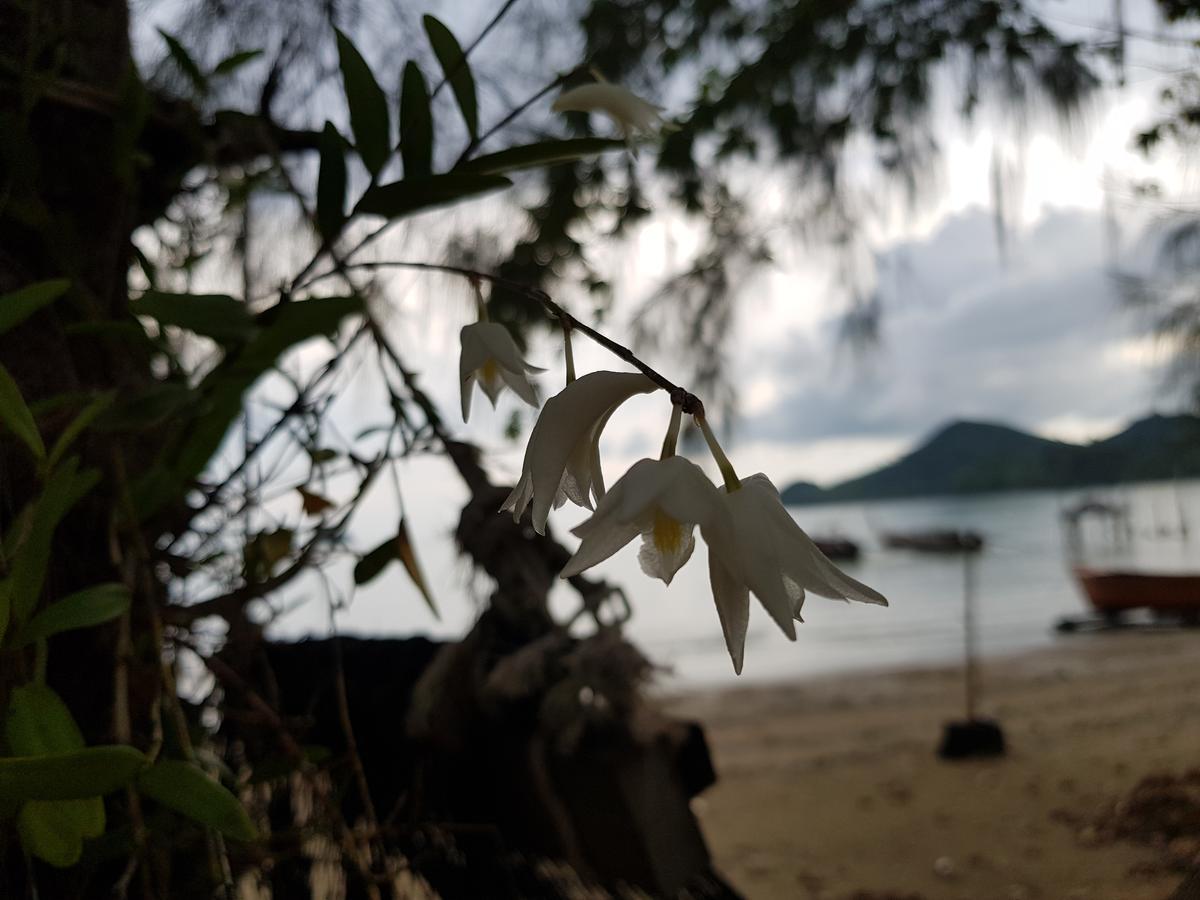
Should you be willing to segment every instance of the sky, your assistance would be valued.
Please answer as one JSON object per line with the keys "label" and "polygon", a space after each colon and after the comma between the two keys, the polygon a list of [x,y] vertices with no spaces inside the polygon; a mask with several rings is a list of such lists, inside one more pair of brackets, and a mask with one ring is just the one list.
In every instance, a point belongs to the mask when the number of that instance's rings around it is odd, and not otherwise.
{"label": "sky", "polygon": [[[1148,161],[1132,150],[1132,134],[1153,118],[1170,51],[1153,42],[1131,39],[1126,87],[1100,92],[1070,129],[1036,116],[1023,123],[986,113],[969,127],[945,107],[936,124],[942,151],[933,191],[915,208],[897,207],[869,225],[875,270],[853,273],[868,285],[877,279],[884,313],[880,344],[859,358],[838,338],[846,278],[826,253],[795,238],[775,239],[776,260],[742,289],[733,339],[731,372],[740,397],[731,444],[752,470],[763,469],[782,486],[795,478],[830,484],[891,460],[948,421],[966,418],[1005,422],[1049,437],[1078,442],[1103,438],[1150,411],[1171,411],[1179,402],[1162,388],[1167,352],[1149,333],[1148,321],[1123,308],[1106,270],[1115,259],[1124,267],[1144,268],[1152,250],[1143,211],[1112,202],[1128,193],[1125,183],[1152,175],[1183,181],[1190,176],[1169,159]],[[617,297],[604,328],[617,340],[628,340],[628,317],[695,242],[695,231],[665,213],[651,219],[634,240],[616,248],[588,248]],[[428,317],[418,317],[421,334],[401,331],[412,353],[424,353],[427,386],[448,410],[457,406],[456,373],[438,363],[456,350],[457,328],[471,317],[466,298],[448,308],[462,315],[431,336]],[[655,449],[665,422],[635,408],[612,419],[606,438],[616,469]],[[1109,4],[1048,0],[1040,5],[1055,26],[1091,37],[1108,26]],[[495,451],[498,466],[520,468],[498,437],[516,405],[505,402],[494,416],[482,404],[466,433]],[[992,166],[997,157],[1018,175],[1005,200],[1011,211],[1003,250],[993,224]],[[396,279],[401,330],[405,311],[427,309],[430,290],[441,296],[445,286],[403,276]],[[746,178],[775,209],[788,203],[787,180],[754,170]],[[1149,3],[1127,3],[1127,23],[1139,33],[1153,29]],[[551,344],[535,345],[531,361],[555,371],[561,351]],[[670,376],[687,370],[678,361],[662,356],[647,360]],[[614,367],[615,359],[584,351],[588,365]]]}
{"label": "sky", "polygon": [[[1035,118],[1018,128],[1013,121],[985,115],[969,128],[947,111],[937,123],[942,149],[936,189],[918,208],[896,207],[869,226],[874,265],[854,277],[877,282],[884,312],[879,345],[860,358],[838,339],[845,277],[828,255],[796,240],[783,239],[775,262],[745,286],[733,335],[731,368],[740,398],[728,448],[740,472],[765,471],[780,488],[799,478],[827,485],[893,460],[944,423],[963,418],[1002,422],[1055,438],[1077,442],[1103,438],[1150,411],[1171,411],[1177,404],[1161,389],[1165,351],[1149,334],[1146,322],[1122,308],[1106,270],[1112,260],[1144,268],[1152,245],[1139,235],[1147,219],[1136,210],[1117,206],[1118,242],[1104,188],[1152,174],[1183,182],[1191,175],[1174,164],[1149,163],[1131,149],[1131,136],[1152,117],[1165,63],[1156,45],[1144,42],[1131,49],[1127,87],[1101,93],[1070,133]],[[388,328],[425,387],[452,422],[459,408],[458,330],[473,318],[473,300],[461,281],[409,273],[389,281]],[[442,593],[483,591],[447,540],[465,495],[443,462],[422,460],[406,463],[401,490],[415,540]],[[628,245],[595,252],[618,297],[603,327],[618,340],[628,340],[628,321],[636,306],[696,239],[689,226],[662,214],[651,219]],[[634,399],[609,422],[602,446],[609,483],[636,459],[658,451],[670,406],[658,396]],[[507,396],[495,411],[476,397],[471,422],[458,432],[480,444],[496,480],[511,482],[519,474],[523,445],[503,437],[514,409],[532,425],[532,413]],[[348,436],[381,419],[382,397],[371,378],[355,376],[335,409],[333,423]],[[369,549],[393,527],[398,503],[389,492],[376,492],[354,521],[353,541]],[[992,164],[998,156],[1020,175],[1007,198],[1013,211],[1003,249],[997,239],[993,215]],[[1047,1],[1043,5],[1063,28],[1101,29],[1110,4]],[[353,622],[401,624],[388,600],[396,579],[360,591]],[[552,339],[537,339],[529,360],[550,370],[539,380],[545,396],[562,384],[561,347]],[[505,227],[507,211],[485,199],[453,215]],[[580,370],[622,366],[595,346],[576,346]],[[787,184],[755,171],[762,195],[777,206],[788,203]],[[434,629],[451,634],[470,619],[470,606],[462,604]],[[292,618],[290,630],[320,629],[319,611]],[[671,378],[678,360],[646,358]],[[559,533],[583,517],[571,509],[558,518]],[[409,240],[406,255],[438,251]],[[1147,6],[1127,2],[1135,23]],[[694,459],[716,476],[710,461],[697,454]]]}

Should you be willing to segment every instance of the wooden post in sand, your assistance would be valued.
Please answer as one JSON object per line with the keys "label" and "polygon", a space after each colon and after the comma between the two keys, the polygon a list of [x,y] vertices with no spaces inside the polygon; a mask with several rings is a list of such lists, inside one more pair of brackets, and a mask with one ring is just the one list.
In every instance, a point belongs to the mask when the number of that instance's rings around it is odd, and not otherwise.
{"label": "wooden post in sand", "polygon": [[977,713],[979,683],[977,661],[975,606],[976,581],[975,558],[981,548],[964,548],[960,551],[963,557],[963,611],[965,720],[946,722],[937,754],[944,759],[956,759],[977,756],[995,756],[1005,754],[1005,743],[1003,733],[998,723],[993,720],[979,717]]}
{"label": "wooden post in sand", "polygon": [[976,702],[977,680],[975,636],[975,603],[974,554],[970,552],[963,552],[964,577],[963,581],[964,665],[965,709],[967,722],[973,722],[976,718]]}

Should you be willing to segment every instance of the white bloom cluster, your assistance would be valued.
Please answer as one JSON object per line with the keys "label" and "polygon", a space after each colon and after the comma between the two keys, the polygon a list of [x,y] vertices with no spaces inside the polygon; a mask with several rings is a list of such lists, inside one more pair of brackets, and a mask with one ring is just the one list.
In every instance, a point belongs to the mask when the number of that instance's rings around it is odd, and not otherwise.
{"label": "white bloom cluster", "polygon": [[[788,513],[775,486],[762,473],[739,479],[705,420],[701,404],[678,389],[672,390],[673,410],[660,459],[640,459],[606,492],[599,454],[600,435],[617,407],[636,394],[654,392],[669,383],[643,374],[600,371],[575,377],[570,341],[571,319],[558,309],[563,322],[567,361],[567,387],[546,401],[529,437],[520,479],[503,505],[518,522],[530,506],[533,528],[544,535],[549,511],[569,501],[594,512],[590,518],[573,531],[582,541],[560,575],[566,579],[606,560],[640,535],[639,561],[644,572],[668,584],[694,552],[697,526],[707,546],[710,581],[725,640],[736,672],[742,671],[751,593],[791,641],[807,591],[828,598],[887,605],[885,597],[841,571],[823,554]],[[486,321],[486,309],[480,296],[480,322],[462,329],[461,377],[464,421],[468,414],[472,385],[477,380],[492,401],[505,384],[535,407],[537,397],[525,373],[542,371],[525,363],[505,328]],[[657,108],[618,86],[601,82],[569,90],[554,103],[554,110],[600,111],[610,116],[628,140],[635,132],[648,133],[663,125]],[[725,483],[720,490],[696,464],[674,454],[685,405],[702,432]],[[610,341],[587,331],[613,348]]]}

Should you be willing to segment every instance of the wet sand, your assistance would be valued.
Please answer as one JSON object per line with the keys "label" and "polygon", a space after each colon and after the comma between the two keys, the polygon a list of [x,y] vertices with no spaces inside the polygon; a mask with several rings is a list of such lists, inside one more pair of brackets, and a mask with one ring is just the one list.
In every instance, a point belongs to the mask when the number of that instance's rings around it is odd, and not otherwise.
{"label": "wet sand", "polygon": [[983,663],[980,713],[1000,720],[1010,751],[1001,759],[943,762],[935,754],[944,721],[964,715],[961,672],[944,668],[865,673],[672,697],[668,709],[704,721],[720,781],[695,802],[718,867],[747,898],[942,900],[1163,900],[1181,879],[1177,861],[1200,854],[1200,838],[1147,834],[1145,842],[1113,839],[1103,822],[1144,776],[1200,768],[1200,631],[1066,636],[1048,650]]}

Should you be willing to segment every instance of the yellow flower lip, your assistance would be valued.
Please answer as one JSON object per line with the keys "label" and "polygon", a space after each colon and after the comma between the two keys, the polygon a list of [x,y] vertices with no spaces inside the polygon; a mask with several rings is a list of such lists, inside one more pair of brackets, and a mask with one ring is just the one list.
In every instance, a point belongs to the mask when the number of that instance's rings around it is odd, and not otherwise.
{"label": "yellow flower lip", "polygon": [[460,333],[461,352],[460,359],[460,385],[463,420],[468,422],[474,383],[478,384],[494,406],[501,391],[507,387],[532,406],[538,406],[537,392],[528,377],[529,373],[545,371],[524,361],[512,337],[504,326],[490,321],[480,321],[463,327]]}
{"label": "yellow flower lip", "polygon": [[725,514],[718,491],[699,466],[682,457],[672,456],[661,460],[644,459],[635,463],[600,501],[593,516],[572,531],[581,539],[580,546],[561,572],[560,577],[570,577],[607,559],[640,536],[642,541],[638,556],[640,566],[646,574],[669,584],[677,572],[690,558],[695,547],[694,531],[697,525],[711,525],[712,516]]}
{"label": "yellow flower lip", "polygon": [[654,544],[661,554],[676,554],[680,549],[683,542],[683,527],[681,523],[666,514],[661,509],[655,508],[653,515],[652,538]]}

